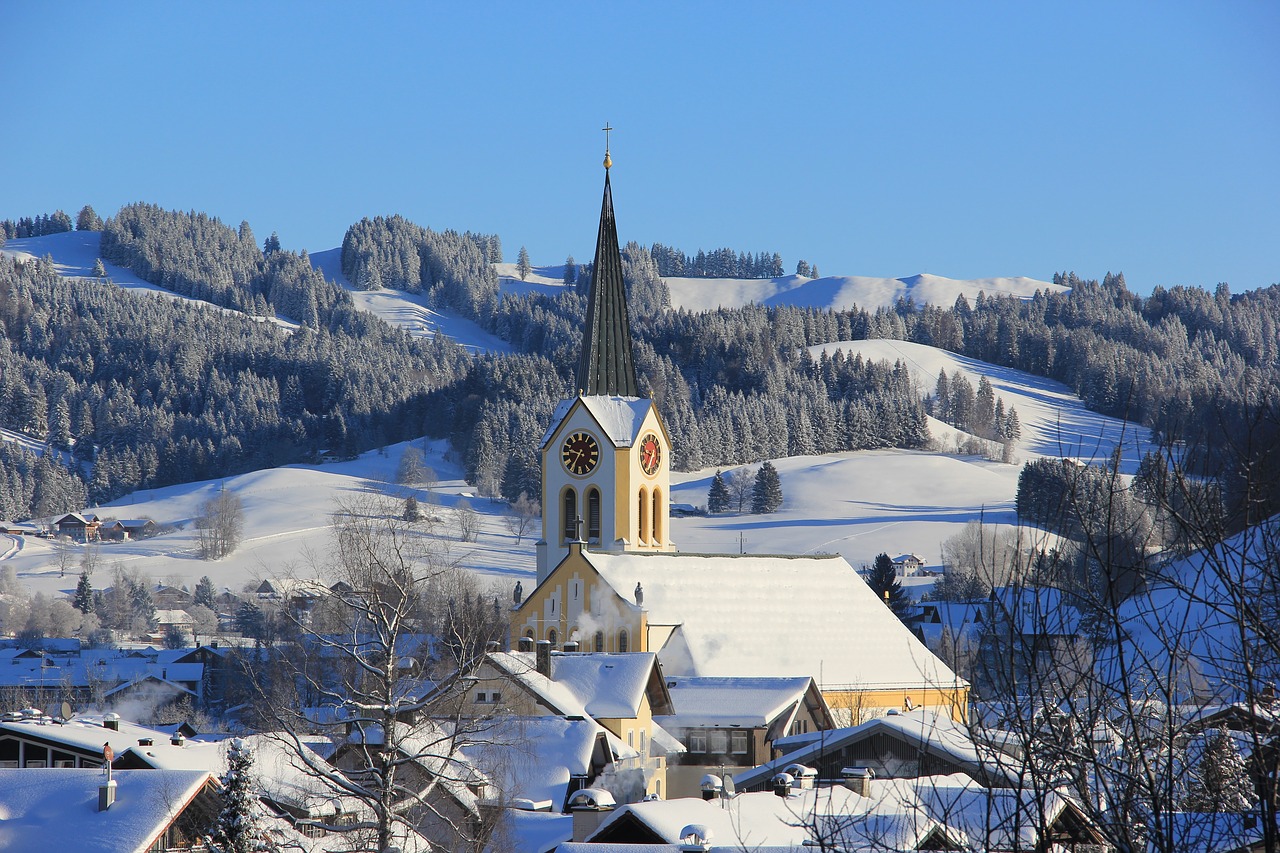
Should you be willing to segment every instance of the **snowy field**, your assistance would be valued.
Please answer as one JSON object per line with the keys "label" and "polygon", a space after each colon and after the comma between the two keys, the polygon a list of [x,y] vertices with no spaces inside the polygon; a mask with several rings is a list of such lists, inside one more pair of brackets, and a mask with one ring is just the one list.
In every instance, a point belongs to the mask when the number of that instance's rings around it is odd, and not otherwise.
{"label": "snowy field", "polygon": [[[682,551],[710,553],[841,553],[855,566],[870,565],[877,553],[917,553],[929,567],[940,567],[941,544],[973,520],[992,525],[1014,525],[1014,500],[1021,461],[1040,454],[1107,458],[1120,437],[1125,470],[1134,470],[1144,448],[1135,427],[1085,410],[1080,401],[1058,384],[930,348],[897,341],[862,341],[831,345],[878,359],[904,359],[918,372],[923,388],[930,388],[939,368],[965,371],[976,386],[978,373],[986,374],[1000,396],[1017,407],[1024,428],[1015,466],[941,452],[878,450],[777,460],[786,501],[778,514],[672,518],[672,538]],[[94,578],[95,587],[109,585],[113,566],[135,568],[159,582],[191,585],[206,573],[219,586],[237,591],[260,578],[289,572],[310,576],[328,549],[331,515],[338,503],[380,493],[401,502],[410,492],[393,483],[403,443],[346,462],[277,468],[229,478],[139,492],[94,511],[102,516],[129,519],[145,516],[182,529],[146,541],[100,545],[101,565]],[[504,505],[474,496],[442,441],[428,446],[427,463],[440,478],[432,492],[413,491],[441,520],[441,546],[460,564],[508,590],[518,580],[533,584],[535,532],[518,543],[507,525]],[[192,521],[201,503],[223,488],[240,496],[246,509],[243,542],[233,555],[215,563],[199,559]],[[26,585],[49,594],[72,590],[76,572],[59,577],[50,543],[43,539],[0,538],[0,565],[12,567]],[[704,505],[714,469],[672,475],[672,498],[675,503]],[[464,498],[482,518],[477,542],[460,542],[451,513]],[[933,420],[931,430],[942,446],[955,446],[955,430]]]}

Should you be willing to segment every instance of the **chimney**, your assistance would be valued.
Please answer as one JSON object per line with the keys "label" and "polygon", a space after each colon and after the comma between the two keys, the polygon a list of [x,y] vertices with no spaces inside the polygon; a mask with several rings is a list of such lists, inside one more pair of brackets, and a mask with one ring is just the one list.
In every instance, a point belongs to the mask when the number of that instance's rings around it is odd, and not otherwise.
{"label": "chimney", "polygon": [[572,842],[584,842],[600,825],[616,807],[616,801],[608,791],[592,788],[585,788],[573,793],[569,799],[569,810],[572,815]]}
{"label": "chimney", "polygon": [[776,796],[784,798],[788,797],[791,792],[793,777],[787,773],[779,773],[772,777],[770,783]]}
{"label": "chimney", "polygon": [[551,643],[547,640],[538,640],[536,643],[536,669],[538,673],[550,679],[551,677]]}
{"label": "chimney", "polygon": [[526,636],[521,636],[518,641],[518,651],[523,652],[533,652],[533,638]]}
{"label": "chimney", "polygon": [[874,777],[874,772],[871,768],[863,767],[849,767],[841,769],[841,775],[846,788],[863,797],[869,798],[871,794],[871,781]]}
{"label": "chimney", "polygon": [[783,772],[792,776],[794,780],[793,787],[797,790],[812,790],[815,786],[817,775],[817,771],[813,768],[796,763],[785,766]]}
{"label": "chimney", "polygon": [[565,643],[563,649],[564,653],[577,653],[579,650],[579,642],[570,640]]}
{"label": "chimney", "polygon": [[120,718],[118,714],[112,712],[104,715],[103,724],[104,727],[113,731],[119,731],[119,724]]}
{"label": "chimney", "polygon": [[180,733],[175,733],[171,738],[170,742],[172,746],[182,747],[185,743],[185,737]]}
{"label": "chimney", "polygon": [[149,746],[153,746],[154,742],[153,738],[139,738],[137,742],[139,746],[147,747]]}
{"label": "chimney", "polygon": [[680,853],[706,853],[711,850],[711,841],[713,833],[709,827],[701,824],[694,824],[683,827],[680,833]]}
{"label": "chimney", "polygon": [[114,803],[116,799],[117,782],[113,779],[107,779],[98,787],[98,811],[101,812],[107,811]]}
{"label": "chimney", "polygon": [[706,801],[714,800],[722,793],[724,786],[722,779],[714,774],[707,774],[702,777],[700,785],[702,799]]}

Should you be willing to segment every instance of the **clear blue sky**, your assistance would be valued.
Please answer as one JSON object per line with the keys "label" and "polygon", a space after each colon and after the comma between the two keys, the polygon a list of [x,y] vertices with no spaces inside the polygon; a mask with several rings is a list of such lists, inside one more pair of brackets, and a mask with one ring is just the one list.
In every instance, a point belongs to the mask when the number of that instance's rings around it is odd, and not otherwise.
{"label": "clear blue sky", "polygon": [[509,261],[526,244],[536,264],[588,259],[594,245],[605,121],[613,124],[614,190],[621,239],[681,247],[780,251],[789,270],[803,257],[829,275],[1049,276],[1065,268],[1092,277],[1123,270],[1132,289],[1228,281],[1236,292],[1280,282],[1280,3],[1260,2],[1060,3],[264,3],[3,3],[0,7],[4,158],[0,219],[91,205],[104,216],[135,199],[250,222],[260,241],[276,230],[286,248],[317,250],[338,246],[348,225],[364,216],[398,213],[425,226],[499,233]]}

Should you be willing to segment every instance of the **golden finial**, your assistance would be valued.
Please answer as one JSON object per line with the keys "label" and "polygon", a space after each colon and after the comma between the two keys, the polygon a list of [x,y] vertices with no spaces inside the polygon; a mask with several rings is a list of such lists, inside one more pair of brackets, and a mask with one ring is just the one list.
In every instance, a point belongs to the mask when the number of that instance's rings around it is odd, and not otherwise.
{"label": "golden finial", "polygon": [[606,122],[605,127],[601,129],[606,133],[606,152],[603,164],[607,171],[612,165],[610,153],[609,133],[614,129]]}

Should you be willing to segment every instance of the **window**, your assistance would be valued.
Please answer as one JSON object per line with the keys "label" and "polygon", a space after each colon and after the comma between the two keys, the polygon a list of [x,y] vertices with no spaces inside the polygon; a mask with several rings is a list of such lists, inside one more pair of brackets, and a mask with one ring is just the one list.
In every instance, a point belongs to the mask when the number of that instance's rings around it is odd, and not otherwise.
{"label": "window", "polygon": [[634,737],[635,731],[629,729],[627,732],[627,736],[628,746],[634,748]]}
{"label": "window", "polygon": [[648,514],[649,504],[647,490],[641,487],[638,494],[638,540],[641,542],[647,542],[649,523]]}
{"label": "window", "polygon": [[483,704],[488,702],[488,696],[487,692],[483,691],[478,691],[475,700],[477,704]]}
{"label": "window", "polygon": [[492,691],[490,694],[490,703],[496,704],[501,702],[501,695],[500,691]]}
{"label": "window", "polygon": [[575,541],[577,537],[576,522],[578,512],[576,490],[569,488],[564,492],[562,517],[563,529],[563,538],[565,542]]}
{"label": "window", "polygon": [[692,753],[706,753],[707,749],[707,743],[706,732],[701,730],[695,730],[690,732],[688,740],[688,750]]}
{"label": "window", "polygon": [[646,751],[647,739],[647,735],[645,731],[641,730],[639,734],[639,751],[644,758]]}
{"label": "window", "polygon": [[714,754],[728,754],[728,732],[721,730],[712,730],[709,734],[709,751]]}
{"label": "window", "polygon": [[661,519],[661,493],[659,489],[655,489],[652,494],[652,505],[651,520],[652,532],[651,541],[656,545],[660,544],[662,540]]}
{"label": "window", "polygon": [[604,650],[605,640],[603,631],[596,631],[594,637],[594,651],[599,652],[603,652]]}
{"label": "window", "polygon": [[627,631],[625,630],[620,630],[618,640],[618,651],[621,653],[625,653],[629,651],[629,639]]}
{"label": "window", "polygon": [[556,648],[558,640],[558,633],[554,628],[549,630],[548,635],[548,639],[550,643],[551,648],[554,649]]}
{"label": "window", "polygon": [[735,755],[746,755],[748,751],[748,733],[745,731],[732,731],[730,734],[730,752]]}
{"label": "window", "polygon": [[593,487],[587,492],[587,538],[589,542],[599,543],[601,539],[601,499],[599,490]]}

